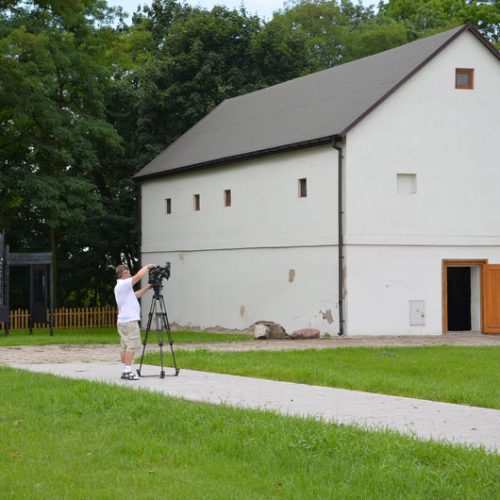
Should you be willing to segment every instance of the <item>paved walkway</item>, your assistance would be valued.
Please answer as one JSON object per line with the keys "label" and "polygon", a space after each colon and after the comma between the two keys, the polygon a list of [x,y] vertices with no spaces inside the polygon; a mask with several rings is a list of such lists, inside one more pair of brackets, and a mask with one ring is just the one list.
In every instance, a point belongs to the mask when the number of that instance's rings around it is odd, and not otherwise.
{"label": "paved walkway", "polygon": [[[500,346],[500,335],[491,335],[452,334],[436,336],[361,336],[341,338],[337,337],[325,339],[297,340],[258,340],[195,344],[179,344],[175,346],[176,350],[190,350],[203,349],[211,351],[282,350],[313,349],[325,349],[349,347],[406,347],[448,345],[477,346]],[[114,345],[46,345],[42,346],[0,347],[0,363],[60,363],[82,361],[116,361],[118,347]],[[148,352],[155,350],[156,346],[152,343],[147,346]]]}
{"label": "paved walkway", "polygon": [[[500,453],[500,410],[495,410],[339,389],[187,370],[182,369],[177,377],[167,367],[165,379],[159,377],[159,367],[144,366],[140,381],[122,381],[118,378],[119,366],[116,362],[117,346],[42,346],[44,347],[0,348],[0,363],[36,372],[43,372],[71,378],[93,380],[141,389],[145,389],[188,400],[273,411],[284,414],[317,418],[325,421],[359,426],[368,429],[388,429],[426,440],[430,439],[484,448],[489,451]],[[246,348],[261,348],[280,345],[284,349],[288,341],[262,342],[255,341]],[[482,336],[471,345],[500,345],[500,337],[489,337]],[[305,347],[312,342],[316,342],[315,348],[327,348],[326,343],[318,341],[300,342],[300,346]],[[397,339],[387,340],[377,338],[370,341],[386,342],[382,345],[397,345]],[[329,347],[347,347],[347,343],[333,343]],[[458,337],[450,343],[457,344]],[[244,349],[240,344],[238,350]]]}

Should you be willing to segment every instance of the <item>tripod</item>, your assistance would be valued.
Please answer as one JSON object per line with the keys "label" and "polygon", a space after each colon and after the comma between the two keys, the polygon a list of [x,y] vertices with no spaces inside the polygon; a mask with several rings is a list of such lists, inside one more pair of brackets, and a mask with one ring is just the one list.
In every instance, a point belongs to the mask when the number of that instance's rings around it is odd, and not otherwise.
{"label": "tripod", "polygon": [[173,346],[173,341],[164,300],[160,292],[161,290],[161,285],[153,285],[154,293],[149,313],[143,344],[143,348],[140,362],[140,366],[137,370],[137,374],[142,377],[141,372],[149,334],[153,317],[156,311],[157,305],[159,305],[160,315],[160,321],[158,333],[158,343],[160,350],[160,361],[161,363],[160,378],[164,378],[165,374],[163,356],[163,332],[166,331],[171,351],[173,363],[175,371],[175,376],[177,376],[180,370],[177,366]]}

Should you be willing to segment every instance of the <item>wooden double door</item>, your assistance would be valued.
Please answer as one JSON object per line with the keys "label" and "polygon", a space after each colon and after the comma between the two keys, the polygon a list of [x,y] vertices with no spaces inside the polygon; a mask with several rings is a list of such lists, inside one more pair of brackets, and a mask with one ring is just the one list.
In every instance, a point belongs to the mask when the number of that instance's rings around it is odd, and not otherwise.
{"label": "wooden double door", "polygon": [[443,265],[443,332],[462,331],[477,331],[485,333],[500,334],[500,264],[489,264],[487,260],[444,260]]}

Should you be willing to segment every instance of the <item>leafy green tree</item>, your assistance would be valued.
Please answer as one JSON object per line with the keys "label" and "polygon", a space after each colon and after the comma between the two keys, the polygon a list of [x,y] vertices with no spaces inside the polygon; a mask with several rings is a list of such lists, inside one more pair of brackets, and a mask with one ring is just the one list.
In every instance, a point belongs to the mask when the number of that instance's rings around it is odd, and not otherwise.
{"label": "leafy green tree", "polygon": [[240,12],[217,6],[210,11],[183,6],[172,0],[155,0],[151,7],[134,16],[135,30],[146,30],[151,33],[154,46],[151,59],[135,74],[138,82],[136,94],[137,116],[137,139],[142,149],[142,166],[211,110],[224,99],[251,90],[257,86],[253,82],[254,73],[250,52],[251,37],[260,29],[260,20],[256,17],[247,15],[244,10]]}
{"label": "leafy green tree", "polygon": [[[93,23],[110,21],[112,14],[99,0],[61,0],[24,2],[12,0],[5,5],[0,14],[0,158],[2,175],[0,213],[12,247],[23,251],[52,249],[56,278],[59,270],[58,260],[71,260],[72,254],[62,252],[61,242],[69,228],[87,228],[102,212],[103,207],[93,177],[101,167],[101,150],[119,150],[121,141],[115,129],[107,122],[105,114],[104,93],[110,82],[110,69],[104,55],[114,35],[112,29],[96,29]],[[64,290],[58,293],[56,286],[56,297],[62,298]]]}
{"label": "leafy green tree", "polygon": [[291,29],[283,17],[276,14],[273,19],[266,24],[260,32],[255,34],[251,42],[251,56],[255,65],[256,82],[260,82],[261,86],[267,86],[279,83],[322,69],[322,65],[309,46],[307,35],[303,30]]}
{"label": "leafy green tree", "polygon": [[404,44],[408,42],[408,36],[406,28],[404,24],[379,16],[364,23],[356,30],[349,32],[346,37],[346,45],[344,54],[344,58],[346,62],[354,60],[381,52]]}
{"label": "leafy green tree", "polygon": [[500,4],[499,0],[402,0],[390,0],[379,6],[379,13],[405,25],[407,29],[408,37],[411,40],[463,24],[471,23],[479,29],[489,40],[498,45],[500,41]]}
{"label": "leafy green tree", "polygon": [[[359,54],[347,50],[354,34],[362,29],[375,15],[372,7],[364,7],[360,1],[356,4],[349,0],[343,0],[339,2],[331,0],[295,0],[288,3],[283,13],[275,13],[271,23],[281,21],[290,32],[300,33],[306,40],[307,46],[318,67],[327,68],[367,54],[363,53]],[[372,31],[376,26],[371,26]]]}

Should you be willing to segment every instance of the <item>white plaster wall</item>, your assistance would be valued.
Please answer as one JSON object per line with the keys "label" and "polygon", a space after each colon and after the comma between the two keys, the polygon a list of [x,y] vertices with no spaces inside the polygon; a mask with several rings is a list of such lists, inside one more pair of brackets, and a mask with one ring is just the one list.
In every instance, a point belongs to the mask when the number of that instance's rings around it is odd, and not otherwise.
{"label": "white plaster wall", "polygon": [[[478,265],[471,268],[471,327],[472,331],[477,332],[481,332],[481,283],[482,285],[481,276],[482,267]],[[495,251],[494,255],[498,258]]]}
{"label": "white plaster wall", "polygon": [[[301,328],[310,327],[318,328],[323,333],[336,334],[338,330],[337,299],[337,270],[331,247],[316,246],[304,248],[295,247],[156,253],[143,255],[143,262],[171,262],[171,279],[164,282],[164,295],[171,322],[194,329],[224,328],[244,330],[258,320],[276,321],[284,326],[288,332]],[[150,293],[143,301],[143,326],[146,322],[152,297]]]}
{"label": "white plaster wall", "polygon": [[[350,132],[347,137],[346,198],[346,243],[486,244],[490,245],[500,244],[500,197],[498,191],[500,178],[500,63],[471,33],[465,32]],[[417,193],[413,195],[399,195],[396,189],[397,173],[415,173],[417,177]],[[453,87],[456,67],[474,68],[474,90],[458,90]]]}
{"label": "white plaster wall", "polygon": [[[192,250],[337,244],[337,152],[329,146],[322,146],[289,153],[277,154],[254,160],[146,181],[142,185],[142,253],[178,250]],[[298,198],[298,178],[307,178],[308,198]],[[232,207],[224,207],[224,192],[227,188],[231,190]],[[201,210],[197,212],[193,210],[193,194],[200,194]],[[172,198],[172,215],[165,215],[165,198]]]}
{"label": "white plaster wall", "polygon": [[[464,33],[348,134],[346,160],[346,254],[347,276],[346,317],[348,334],[442,334],[442,259],[488,259],[492,263],[500,262],[500,140],[500,64],[471,34]],[[409,327],[408,300],[426,300],[426,327]],[[474,90],[456,90],[453,85],[456,67],[474,68]],[[408,195],[397,194],[397,173],[414,173],[417,177],[417,193]]]}
{"label": "white plaster wall", "polygon": [[[278,321],[289,331],[305,327],[317,327],[323,332],[333,334],[338,333],[337,300],[337,152],[328,145],[295,152],[277,154],[263,158],[149,181],[142,183],[142,262],[162,264],[170,260],[172,267],[172,278],[166,283],[165,292],[171,321],[190,327],[245,329],[258,320]],[[298,178],[307,178],[308,198],[298,198]],[[197,192],[201,198],[201,212],[193,211],[193,196]],[[224,192],[231,189],[232,207],[224,207]],[[165,198],[172,199],[172,215],[165,214]],[[143,318],[149,309],[149,298],[143,301]]]}
{"label": "white plaster wall", "polygon": [[[347,335],[438,335],[442,333],[442,259],[452,259],[467,260],[488,258],[491,263],[500,261],[500,247],[434,246],[354,245],[349,247],[347,255],[348,280],[347,305]],[[409,307],[409,300],[425,300],[425,326],[410,326]]]}

